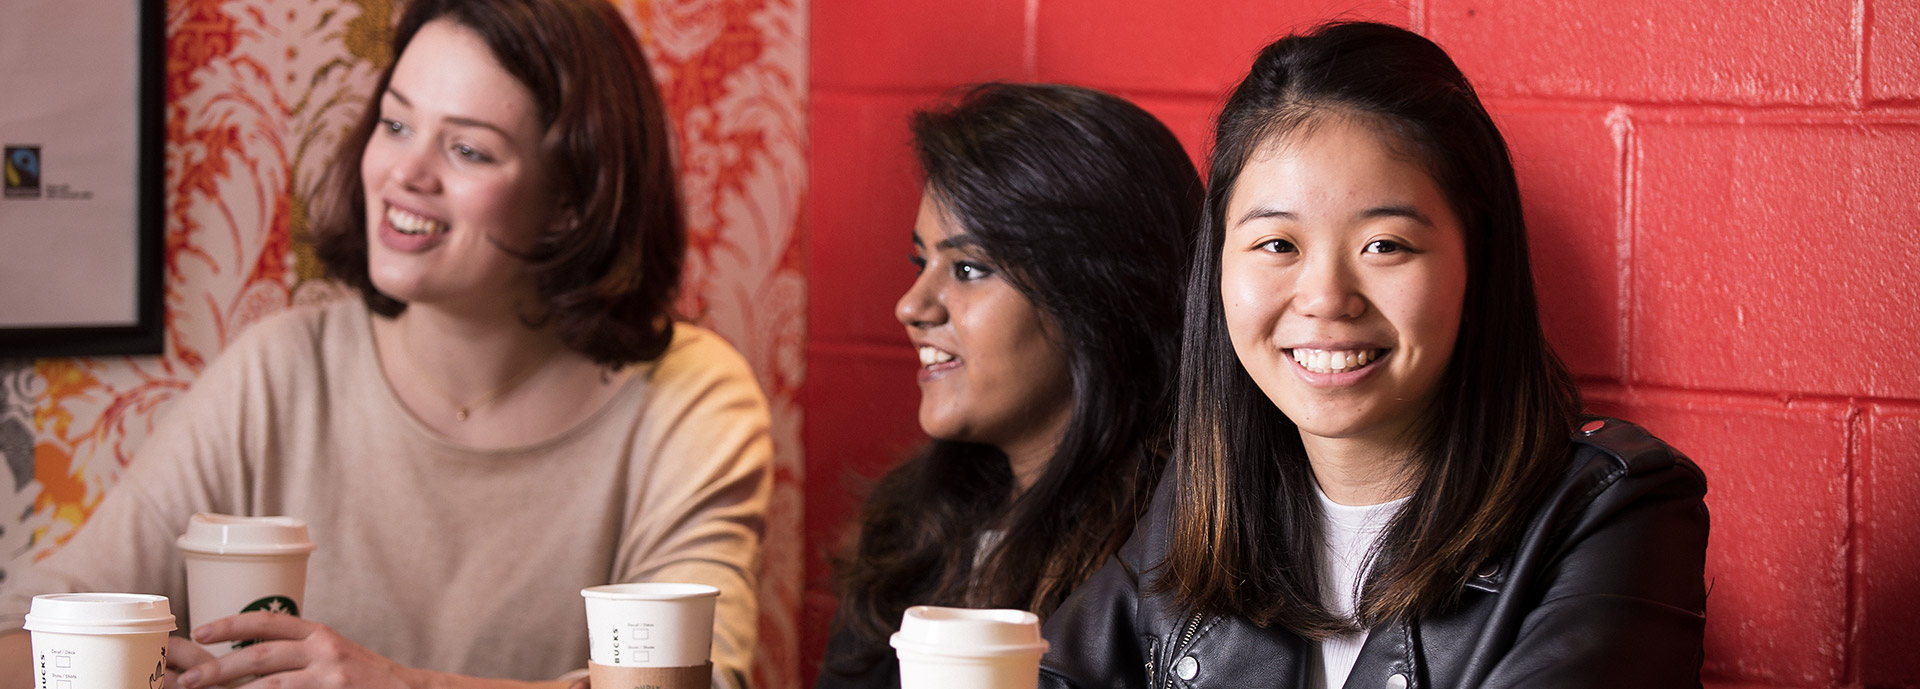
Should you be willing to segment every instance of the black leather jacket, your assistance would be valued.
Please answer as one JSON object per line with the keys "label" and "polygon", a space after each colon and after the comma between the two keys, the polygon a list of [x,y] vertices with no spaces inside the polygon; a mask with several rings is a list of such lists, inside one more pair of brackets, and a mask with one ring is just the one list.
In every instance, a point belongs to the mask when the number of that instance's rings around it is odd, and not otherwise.
{"label": "black leather jacket", "polygon": [[[1479,573],[1456,606],[1443,614],[1383,624],[1371,630],[1345,686],[1349,688],[1508,687],[1533,689],[1578,687],[1647,689],[1698,687],[1704,623],[1703,563],[1709,527],[1703,474],[1690,460],[1632,423],[1598,418],[1575,434],[1570,464],[1555,493],[1544,502],[1509,555]],[[1143,586],[1157,578],[1149,567],[1163,559],[1171,533],[1172,481],[1163,480],[1144,519],[1123,549],[1065,602],[1046,623],[1045,634],[1053,646],[1043,662],[1042,687],[1219,689],[1265,687],[1305,688],[1312,645],[1294,634],[1233,619],[1188,615],[1167,594],[1142,595]]]}

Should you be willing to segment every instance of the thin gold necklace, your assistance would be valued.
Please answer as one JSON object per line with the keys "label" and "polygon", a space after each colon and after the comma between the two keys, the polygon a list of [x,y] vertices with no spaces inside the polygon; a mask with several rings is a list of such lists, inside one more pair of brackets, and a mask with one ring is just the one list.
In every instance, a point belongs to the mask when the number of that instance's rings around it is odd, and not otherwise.
{"label": "thin gold necklace", "polygon": [[471,410],[481,408],[514,389],[531,377],[533,373],[541,368],[542,360],[538,360],[497,388],[475,400],[465,403],[432,381],[413,353],[410,343],[410,320],[403,320],[401,324],[402,348],[417,377],[456,408],[455,420],[463,422],[469,418]]}

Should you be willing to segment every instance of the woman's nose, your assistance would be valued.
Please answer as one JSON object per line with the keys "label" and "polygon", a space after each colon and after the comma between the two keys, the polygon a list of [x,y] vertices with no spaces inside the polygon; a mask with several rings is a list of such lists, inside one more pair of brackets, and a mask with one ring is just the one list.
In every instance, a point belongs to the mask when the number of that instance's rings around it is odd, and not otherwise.
{"label": "woman's nose", "polygon": [[422,145],[410,145],[398,151],[389,172],[390,180],[408,190],[423,193],[432,193],[439,190],[438,174],[434,152],[430,147]]}
{"label": "woman's nose", "polygon": [[1299,274],[1295,285],[1294,308],[1303,315],[1330,320],[1357,318],[1365,311],[1366,301],[1359,289],[1353,269],[1342,261],[1325,256],[1324,260],[1309,260]]}
{"label": "woman's nose", "polygon": [[909,328],[933,326],[945,321],[948,315],[942,302],[937,274],[932,269],[924,269],[915,279],[906,292],[901,296],[896,305],[895,314],[898,321]]}

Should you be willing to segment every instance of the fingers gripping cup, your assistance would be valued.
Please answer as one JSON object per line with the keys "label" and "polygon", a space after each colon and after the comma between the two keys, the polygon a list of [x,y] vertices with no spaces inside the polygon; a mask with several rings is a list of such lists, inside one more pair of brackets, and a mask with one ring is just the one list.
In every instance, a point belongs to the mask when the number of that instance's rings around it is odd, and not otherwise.
{"label": "fingers gripping cup", "polygon": [[[305,521],[285,516],[247,517],[202,513],[191,516],[186,532],[177,540],[187,567],[189,622],[196,626],[224,617],[259,610],[299,616],[303,604],[307,561],[315,546],[309,539]],[[249,640],[208,646],[209,651],[218,657],[253,643]]]}
{"label": "fingers gripping cup", "polygon": [[167,597],[152,595],[111,593],[44,594],[34,597],[23,626],[30,632],[36,689],[148,689],[160,687],[164,673],[167,636],[176,627]]}
{"label": "fingers gripping cup", "polygon": [[715,612],[719,590],[712,586],[683,583],[630,583],[589,587],[581,591],[586,606],[590,648],[590,674],[595,687],[614,686],[708,687],[711,681],[710,653]]}
{"label": "fingers gripping cup", "polygon": [[899,658],[902,689],[1034,689],[1037,685],[1039,663],[1050,644],[1041,638],[1037,614],[1020,610],[951,608],[917,605],[905,611],[899,631],[890,638]]}

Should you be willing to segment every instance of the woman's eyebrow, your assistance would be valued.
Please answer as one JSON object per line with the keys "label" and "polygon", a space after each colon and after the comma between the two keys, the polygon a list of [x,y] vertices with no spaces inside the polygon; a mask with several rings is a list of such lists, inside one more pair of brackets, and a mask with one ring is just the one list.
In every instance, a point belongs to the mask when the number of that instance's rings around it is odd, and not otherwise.
{"label": "woman's eyebrow", "polygon": [[[490,122],[469,117],[459,116],[450,116],[445,118],[446,122],[456,125],[488,129],[495,132],[504,138],[512,138],[503,128]],[[411,100],[398,90],[390,87],[386,90],[386,95],[392,97],[402,105],[411,108],[412,106]]]}
{"label": "woman's eyebrow", "polygon": [[[1392,218],[1404,218],[1428,226],[1434,225],[1432,220],[1412,205],[1400,204],[1372,207],[1359,214],[1362,219]],[[1251,209],[1233,225],[1238,226],[1254,220],[1271,218],[1292,221],[1299,220],[1293,212],[1264,206]]]}
{"label": "woman's eyebrow", "polygon": [[936,250],[959,249],[965,249],[979,246],[979,241],[973,235],[963,233],[950,236],[942,240],[935,245]]}
{"label": "woman's eyebrow", "polygon": [[1251,209],[1235,222],[1233,226],[1238,226],[1254,220],[1272,218],[1291,221],[1298,221],[1297,217],[1293,212],[1266,206],[1258,206]]}
{"label": "woman's eyebrow", "polygon": [[1427,226],[1432,226],[1433,222],[1427,216],[1411,205],[1387,205],[1371,208],[1362,213],[1361,217],[1365,219],[1388,218],[1405,218]]}

